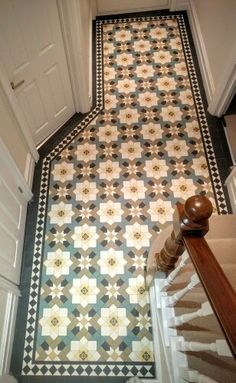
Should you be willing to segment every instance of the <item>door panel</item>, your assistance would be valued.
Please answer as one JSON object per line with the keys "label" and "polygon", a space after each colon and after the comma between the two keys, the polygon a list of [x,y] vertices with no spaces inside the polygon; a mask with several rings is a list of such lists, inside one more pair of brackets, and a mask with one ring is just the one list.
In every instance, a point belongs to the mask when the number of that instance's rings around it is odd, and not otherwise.
{"label": "door panel", "polygon": [[51,97],[51,98],[53,102],[55,117],[59,116],[60,113],[63,112],[65,103],[65,96],[62,85],[60,79],[60,69],[58,64],[56,63],[44,73],[47,77],[48,85]]}
{"label": "door panel", "polygon": [[16,227],[18,228],[20,223],[21,213],[21,206],[15,197],[11,190],[5,182],[3,178],[0,175],[0,207],[2,211],[2,213],[4,212],[9,218]]}
{"label": "door panel", "polygon": [[19,284],[21,262],[23,242],[25,220],[27,205],[27,201],[18,187],[12,170],[7,169],[8,164],[3,162],[7,161],[6,156],[1,159],[1,157],[5,154],[1,151],[0,159],[3,166],[0,167],[0,241],[1,245],[0,250],[0,265],[1,263],[0,275],[16,284]]}
{"label": "door panel", "polygon": [[36,144],[43,140],[56,129],[69,119],[75,112],[70,81],[64,48],[56,0],[0,0],[0,14],[1,36],[0,44],[3,54],[3,59],[9,78],[15,85],[24,79],[24,83],[14,90],[16,96],[30,128]]}
{"label": "door panel", "polygon": [[25,41],[25,35],[22,39],[22,34],[19,22],[21,20],[17,16],[14,8],[14,4],[10,1],[3,0],[0,5],[1,7],[0,17],[1,23],[1,28],[2,48],[3,56],[6,62],[7,62],[6,69],[9,75],[13,76],[17,76],[18,73],[23,74],[25,69],[30,63],[30,58],[27,51]]}
{"label": "door panel", "polygon": [[41,94],[37,81],[33,81],[28,83],[18,95],[18,100],[21,107],[23,111],[27,111],[30,113],[25,113],[25,117],[31,129],[33,137],[40,134],[40,130],[46,131],[49,124],[47,116],[47,112],[41,98]]}
{"label": "door panel", "polygon": [[0,224],[0,235],[1,243],[0,256],[5,262],[5,268],[11,267],[12,266],[14,267],[16,262],[17,246],[18,244],[16,239],[4,226]]}

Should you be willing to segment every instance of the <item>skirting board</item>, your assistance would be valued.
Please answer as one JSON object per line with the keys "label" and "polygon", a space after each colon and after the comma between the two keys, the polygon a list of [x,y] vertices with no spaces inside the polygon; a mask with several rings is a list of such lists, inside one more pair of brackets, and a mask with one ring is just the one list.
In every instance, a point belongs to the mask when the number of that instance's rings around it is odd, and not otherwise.
{"label": "skirting board", "polygon": [[147,0],[144,2],[141,0],[135,0],[137,1],[132,0],[128,2],[123,0],[113,2],[102,0],[101,1],[97,0],[97,15],[99,16],[113,14],[118,14],[140,12],[151,11],[156,10],[169,9],[171,1],[172,0]]}
{"label": "skirting board", "polygon": [[[123,9],[118,11],[114,11],[98,12],[97,16],[102,16],[111,15],[122,14],[138,12],[154,11],[157,10],[157,7],[141,7],[143,8],[127,9]],[[167,9],[166,5],[161,7],[158,7],[158,10]]]}
{"label": "skirting board", "polygon": [[0,383],[17,383],[17,381],[13,376],[9,375],[4,375],[6,376],[1,376],[0,379]]}

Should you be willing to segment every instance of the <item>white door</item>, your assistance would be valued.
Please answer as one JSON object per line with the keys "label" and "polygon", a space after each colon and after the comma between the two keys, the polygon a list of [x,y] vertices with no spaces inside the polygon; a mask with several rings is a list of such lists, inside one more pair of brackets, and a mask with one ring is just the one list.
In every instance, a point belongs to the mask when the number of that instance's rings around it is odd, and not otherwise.
{"label": "white door", "polygon": [[22,252],[24,236],[24,232],[27,204],[28,200],[31,198],[32,194],[27,187],[24,178],[20,173],[1,139],[0,140],[0,245],[0,276],[16,284],[19,284],[21,267]]}
{"label": "white door", "polygon": [[70,118],[75,112],[72,93],[60,24],[56,0],[0,0],[0,45],[1,55],[9,80],[12,84],[16,96],[31,130],[35,143],[38,144]]}

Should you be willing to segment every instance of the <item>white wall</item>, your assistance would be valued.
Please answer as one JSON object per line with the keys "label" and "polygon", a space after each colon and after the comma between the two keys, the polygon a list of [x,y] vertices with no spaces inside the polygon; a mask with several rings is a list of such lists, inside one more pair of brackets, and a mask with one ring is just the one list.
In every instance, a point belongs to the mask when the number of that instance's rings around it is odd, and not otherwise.
{"label": "white wall", "polygon": [[226,110],[236,89],[236,0],[187,0],[188,6],[190,21],[200,64],[202,74],[208,102],[208,109],[211,114],[221,116]]}
{"label": "white wall", "polygon": [[1,120],[0,125],[0,136],[10,153],[22,175],[24,175],[26,166],[27,156],[29,152],[29,149],[16,119],[14,116],[8,101],[0,85],[0,116]]}
{"label": "white wall", "polygon": [[194,0],[195,7],[206,49],[211,70],[214,83],[217,84],[222,74],[223,69],[228,60],[236,39],[236,0]]}
{"label": "white wall", "polygon": [[167,0],[128,0],[130,1],[124,0],[97,0],[97,9],[98,15],[115,13],[132,12],[148,10],[167,9],[169,8],[169,1]]}

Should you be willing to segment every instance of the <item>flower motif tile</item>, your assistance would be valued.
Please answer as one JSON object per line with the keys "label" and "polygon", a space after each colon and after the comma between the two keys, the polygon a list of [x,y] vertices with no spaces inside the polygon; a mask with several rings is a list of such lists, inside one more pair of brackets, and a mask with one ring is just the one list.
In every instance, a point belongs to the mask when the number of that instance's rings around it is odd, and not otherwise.
{"label": "flower motif tile", "polygon": [[141,158],[142,150],[141,146],[139,142],[129,141],[124,143],[123,144],[122,142],[120,151],[122,158],[126,159],[133,160],[137,158]]}
{"label": "flower motif tile", "polygon": [[188,156],[188,152],[189,148],[185,140],[177,139],[173,139],[166,142],[166,146],[165,148],[169,156],[169,157],[173,157],[179,159],[179,158]]}
{"label": "flower motif tile", "polygon": [[68,223],[71,223],[72,219],[72,216],[74,216],[74,213],[72,209],[72,205],[71,204],[67,204],[61,201],[60,203],[56,204],[52,204],[48,214],[50,218],[50,222],[51,224],[55,224],[59,226],[61,226]]}
{"label": "flower motif tile", "polygon": [[46,274],[49,275],[55,275],[57,279],[58,278],[62,275],[68,275],[70,271],[70,266],[72,265],[72,261],[70,258],[70,252],[66,251],[62,251],[61,249],[58,249],[54,252],[48,252],[47,254],[47,258],[44,263],[44,265],[46,268]]}
{"label": "flower motif tile", "polygon": [[78,161],[87,162],[91,161],[96,159],[97,149],[96,150],[96,145],[94,145],[87,143],[82,144],[84,145],[79,145],[78,144],[77,149],[75,152],[76,157]]}
{"label": "flower motif tile", "polygon": [[145,284],[144,277],[140,275],[138,277],[134,278],[129,278],[128,282],[129,286],[127,290],[127,292],[129,296],[130,303],[137,304],[141,305],[139,306],[144,306],[147,304],[148,300],[148,294],[145,288]]}
{"label": "flower motif tile", "polygon": [[126,231],[124,235],[128,247],[133,247],[138,249],[139,250],[143,247],[149,247],[150,243],[151,234],[150,233],[147,225],[141,225],[137,222],[135,222],[135,224],[126,226]]}
{"label": "flower motif tile", "polygon": [[159,222],[163,224],[166,222],[171,221],[171,220],[173,216],[174,210],[172,206],[170,201],[164,201],[160,199],[156,200],[158,201],[150,201],[149,206],[150,206],[148,211],[150,215],[152,220],[155,221]]}
{"label": "flower motif tile", "polygon": [[168,15],[164,16],[113,20],[98,20],[96,24],[97,35],[96,58],[97,62],[96,106],[43,160],[34,256],[22,372],[23,375],[88,376],[93,378],[114,376],[125,377],[134,375],[149,379],[155,378],[149,298],[144,283],[144,271],[151,240],[172,221],[173,212],[177,202],[182,202],[194,194],[205,193],[220,210],[225,212],[225,204],[212,149],[206,121],[189,48],[183,15]]}
{"label": "flower motif tile", "polygon": [[90,304],[95,304],[97,301],[97,296],[99,292],[99,290],[97,287],[97,280],[93,278],[89,278],[85,275],[84,274],[81,278],[77,278],[73,279],[71,289],[68,291],[71,293],[72,299],[72,303],[81,305],[85,307]]}
{"label": "flower motif tile", "polygon": [[165,177],[167,176],[169,167],[168,167],[166,162],[167,161],[155,158],[154,159],[145,161],[145,164],[144,169],[146,172],[147,177],[159,179],[161,177]]}
{"label": "flower motif tile", "polygon": [[98,194],[98,189],[95,182],[90,182],[86,180],[84,182],[78,183],[76,185],[74,192],[76,196],[76,200],[86,202],[84,203],[94,200],[96,200],[97,192]]}
{"label": "flower motif tile", "polygon": [[88,361],[92,359],[96,359],[100,356],[99,355],[97,351],[97,342],[95,341],[90,341],[86,338],[84,337],[78,341],[71,341],[71,349],[68,355],[70,361],[81,361],[83,362]]}
{"label": "flower motif tile", "polygon": [[54,340],[58,337],[67,335],[68,327],[70,321],[68,317],[68,310],[65,308],[61,308],[55,305],[51,308],[47,308],[43,309],[43,313],[42,317],[39,322],[41,326],[41,332],[42,336],[48,336]]}
{"label": "flower motif tile", "polygon": [[118,338],[118,337],[122,337],[126,336],[128,332],[127,328],[130,322],[128,318],[127,317],[127,313],[125,308],[121,308],[114,306],[116,305],[112,305],[108,308],[102,308],[101,311],[101,317],[100,317],[98,322],[101,327],[101,335],[104,336],[108,336],[112,338],[114,340]]}
{"label": "flower motif tile", "polygon": [[123,211],[121,208],[121,203],[117,202],[114,202],[110,200],[104,203],[100,203],[99,207],[98,214],[100,218],[100,222],[107,223],[110,225],[111,225],[117,222],[121,222],[122,221],[122,217]]}
{"label": "flower motif tile", "polygon": [[111,181],[111,180],[119,178],[121,170],[118,162],[114,162],[110,160],[106,160],[108,161],[102,162],[100,163],[98,171],[99,175],[100,178],[103,179]]}
{"label": "flower motif tile", "polygon": [[55,164],[53,171],[52,170],[53,177],[55,181],[59,181],[63,183],[70,180],[74,180],[73,179],[75,172],[75,170],[73,164],[70,164],[66,162],[62,162],[61,164]]}
{"label": "flower motif tile", "polygon": [[90,248],[95,248],[97,244],[98,235],[95,226],[90,226],[86,224],[82,226],[76,226],[74,229],[74,233],[72,236],[72,238],[74,242],[74,247],[77,248],[81,248],[84,250],[86,250]]}
{"label": "flower motif tile", "polygon": [[123,184],[123,188],[121,189],[124,195],[124,198],[128,200],[136,201],[139,199],[145,199],[145,194],[146,188],[144,184],[143,180],[140,180],[132,179],[129,181],[124,181]]}
{"label": "flower motif tile", "polygon": [[125,271],[124,267],[127,263],[127,262],[124,258],[123,252],[121,251],[116,251],[112,248],[106,251],[101,251],[100,256],[98,263],[100,267],[100,270],[101,274],[106,274],[112,277],[114,277],[120,274],[123,275]]}
{"label": "flower motif tile", "polygon": [[137,341],[133,341],[132,344],[132,359],[137,361],[138,360],[146,361],[147,362],[152,359],[153,352],[149,342],[144,338],[144,339],[139,342]]}
{"label": "flower motif tile", "polygon": [[120,121],[120,123],[129,124],[138,123],[140,115],[139,114],[137,109],[126,108],[119,111],[118,117]]}
{"label": "flower motif tile", "polygon": [[[107,124],[108,125],[102,126],[99,128],[99,132],[97,134],[99,138],[99,141],[109,143],[118,139],[118,135],[119,133],[116,126],[112,126]],[[106,99],[109,100],[110,104],[110,108],[112,108],[114,102],[112,98]],[[106,104],[108,105],[108,101]]]}
{"label": "flower motif tile", "polygon": [[144,139],[147,140],[155,141],[159,138],[160,140],[162,137],[162,128],[160,124],[155,124],[152,122],[147,123],[149,124],[143,124],[142,127],[141,132],[143,136]]}

